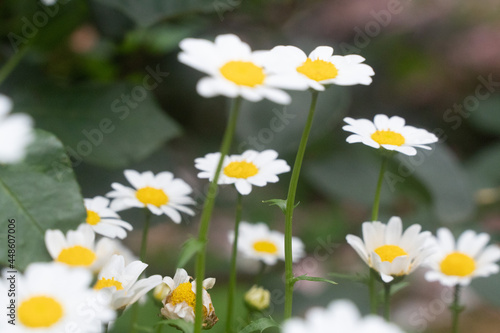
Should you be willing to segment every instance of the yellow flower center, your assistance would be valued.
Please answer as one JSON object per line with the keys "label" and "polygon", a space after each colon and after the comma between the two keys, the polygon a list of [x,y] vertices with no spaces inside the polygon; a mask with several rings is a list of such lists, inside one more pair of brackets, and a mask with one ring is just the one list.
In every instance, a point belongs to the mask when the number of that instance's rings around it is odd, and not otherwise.
{"label": "yellow flower center", "polygon": [[241,178],[246,179],[255,175],[260,171],[252,162],[241,161],[239,162],[231,162],[225,167],[223,171],[226,176],[233,178]]}
{"label": "yellow flower center", "polygon": [[174,305],[184,302],[186,302],[191,308],[195,309],[196,299],[196,295],[192,290],[192,286],[191,282],[184,282],[186,283],[181,283],[172,293],[171,295],[170,302]]}
{"label": "yellow flower center", "polygon": [[32,328],[49,328],[58,322],[63,316],[63,307],[58,301],[51,297],[43,296],[35,296],[23,301],[19,306],[17,312],[18,318],[22,325]]}
{"label": "yellow flower center", "polygon": [[228,80],[238,85],[253,87],[263,84],[266,76],[265,76],[263,68],[260,67],[251,62],[241,61],[230,61],[223,65],[220,69],[221,74]]}
{"label": "yellow flower center", "polygon": [[85,247],[77,245],[72,247],[63,249],[57,257],[56,261],[64,263],[73,266],[90,266],[94,262],[96,258],[96,254],[91,250]]}
{"label": "yellow flower center", "polygon": [[91,225],[97,225],[101,220],[100,216],[95,212],[90,210],[87,210],[87,214],[86,223],[87,223]]}
{"label": "yellow flower center", "polygon": [[468,276],[474,272],[476,267],[475,262],[473,258],[463,253],[459,252],[453,252],[445,257],[440,266],[442,273],[452,276],[459,276],[463,277]]}
{"label": "yellow flower center", "polygon": [[395,245],[384,245],[375,249],[375,251],[380,257],[382,262],[387,261],[392,263],[395,258],[401,256],[407,255],[409,254],[400,247]]}
{"label": "yellow flower center", "polygon": [[258,241],[253,244],[253,247],[255,251],[260,252],[271,254],[275,254],[279,251],[278,250],[277,246],[273,243],[269,241],[265,240],[261,240],[263,241]]}
{"label": "yellow flower center", "polygon": [[309,57],[302,65],[296,68],[297,72],[305,75],[309,78],[318,82],[330,79],[337,77],[338,71],[334,64],[320,59],[312,60]]}
{"label": "yellow flower center", "polygon": [[136,193],[136,198],[142,203],[146,205],[151,204],[158,207],[168,204],[169,198],[163,190],[150,187],[145,187],[140,189]]}
{"label": "yellow flower center", "polygon": [[402,146],[405,142],[405,137],[400,134],[390,130],[379,130],[370,135],[373,140],[381,145],[385,145],[383,144],[389,145]]}
{"label": "yellow flower center", "polygon": [[99,280],[97,282],[94,287],[94,289],[99,290],[109,287],[116,287],[116,290],[120,290],[124,289],[121,282],[114,279],[114,277],[110,278],[112,279],[107,279],[103,277]]}

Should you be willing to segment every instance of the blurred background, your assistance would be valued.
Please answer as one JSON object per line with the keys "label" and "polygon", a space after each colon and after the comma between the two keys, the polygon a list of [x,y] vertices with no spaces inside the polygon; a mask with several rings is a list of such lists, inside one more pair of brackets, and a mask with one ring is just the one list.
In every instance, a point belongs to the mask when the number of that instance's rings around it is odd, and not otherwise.
{"label": "blurred background", "polygon": [[[0,92],[14,99],[14,111],[32,114],[37,127],[54,133],[65,145],[85,198],[108,193],[112,182],[126,183],[123,169],[170,171],[192,185],[199,213],[208,182],[197,179],[193,159],[218,150],[226,120],[228,101],[221,97],[205,99],[196,94],[196,83],[203,75],[177,61],[179,41],[189,36],[210,39],[221,33],[235,33],[255,50],[282,44],[296,45],[308,53],[320,44],[333,46],[336,54],[361,54],[377,73],[371,86],[331,87],[321,94],[297,195],[300,202],[294,217],[294,234],[305,242],[308,256],[296,265],[296,274],[329,277],[329,273],[366,273],[366,267],[344,240],[347,233],[360,235],[360,223],[369,219],[380,162],[376,152],[363,145],[348,145],[344,140],[349,134],[341,130],[344,116],[370,118],[379,113],[404,117],[408,124],[434,132],[441,139],[431,152],[421,151],[414,157],[397,156],[391,163],[383,186],[380,219],[385,223],[391,215],[401,216],[406,227],[416,222],[431,232],[444,225],[458,234],[466,228],[488,232],[496,243],[500,239],[500,3],[495,0],[462,1],[356,0],[303,1],[299,0],[63,0],[48,8],[37,1],[0,1],[0,64],[17,65],[3,70],[0,76],[9,75],[0,85]],[[310,101],[309,92],[291,92],[293,103],[285,107],[264,101],[257,103],[244,102],[233,153],[240,153],[247,149],[274,149],[292,165]],[[409,332],[448,332],[450,319],[447,307],[451,291],[424,281],[422,268],[407,279],[412,283],[393,298],[393,319]],[[222,187],[211,226],[207,274],[218,279],[211,294],[221,321],[212,331],[223,332],[230,249],[226,234],[232,229],[236,191],[229,187]],[[147,272],[173,276],[181,244],[197,232],[199,214],[176,225],[163,216],[154,218],[149,240]],[[463,332],[495,332],[500,324],[500,275],[477,280],[464,292],[463,301],[467,307],[461,319]],[[324,306],[337,297],[353,299],[364,312],[368,311],[367,287],[355,282],[336,278],[338,286],[309,282],[298,282],[293,313],[303,315],[310,306]],[[285,197],[290,174],[283,174],[279,183],[255,189],[244,200],[243,220],[268,223],[273,229],[284,230],[284,216],[277,207],[271,207],[261,201]],[[283,279],[284,263],[265,269],[260,283],[272,292],[272,306],[265,314],[280,319],[284,297]],[[143,217],[141,212],[131,210],[120,214],[136,228],[123,243],[138,254]],[[253,284],[259,266],[241,262],[239,297]],[[157,319],[158,308],[149,304],[144,310],[144,324]],[[244,324],[248,314],[239,300],[239,323]],[[185,268],[194,276],[192,261]]]}

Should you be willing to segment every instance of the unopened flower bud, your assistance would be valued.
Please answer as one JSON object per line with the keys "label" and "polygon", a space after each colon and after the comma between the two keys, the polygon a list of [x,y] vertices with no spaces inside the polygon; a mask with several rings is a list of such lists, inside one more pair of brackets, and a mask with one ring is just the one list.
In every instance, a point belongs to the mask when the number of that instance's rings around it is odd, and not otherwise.
{"label": "unopened flower bud", "polygon": [[270,304],[270,291],[258,286],[254,285],[251,289],[247,291],[244,297],[245,302],[249,307],[258,311],[262,311],[268,308]]}

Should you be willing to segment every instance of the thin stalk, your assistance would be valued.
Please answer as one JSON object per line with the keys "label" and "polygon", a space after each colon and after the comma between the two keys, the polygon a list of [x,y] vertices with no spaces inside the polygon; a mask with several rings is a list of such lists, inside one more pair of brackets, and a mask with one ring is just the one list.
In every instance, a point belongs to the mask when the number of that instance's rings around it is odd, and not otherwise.
{"label": "thin stalk", "polygon": [[385,156],[382,157],[382,162],[376,189],[374,201],[372,211],[372,221],[377,221],[378,217],[379,209],[380,197],[383,180],[388,160],[389,159]]}
{"label": "thin stalk", "polygon": [[203,319],[202,302],[202,282],[205,275],[206,247],[208,230],[216,196],[219,176],[222,168],[224,157],[228,154],[235,131],[241,103],[241,97],[237,97],[234,101],[231,111],[226,129],[223,138],[220,151],[221,155],[214,177],[209,187],[208,193],[201,214],[198,240],[202,245],[197,255],[196,264],[196,281],[199,281],[196,285],[195,323],[194,328],[194,333],[201,333]]}
{"label": "thin stalk", "polygon": [[152,213],[151,212],[148,208],[145,208],[145,213],[146,217],[145,218],[145,222],[143,228],[142,238],[140,254],[140,260],[145,263],[145,259],[147,251],[147,243],[149,228]]}
{"label": "thin stalk", "polygon": [[384,283],[384,319],[385,317],[386,321],[390,321],[390,307],[391,291],[392,283]]}
{"label": "thin stalk", "polygon": [[237,198],[236,211],[235,221],[234,238],[232,248],[230,271],[229,285],[227,301],[227,314],[226,329],[226,333],[230,333],[234,331],[233,330],[234,296],[236,287],[237,278],[236,269],[237,255],[237,251],[239,232],[239,225],[241,220],[242,210],[242,195],[238,192]]}
{"label": "thin stalk", "polygon": [[368,288],[369,286],[370,304],[370,310],[371,314],[377,314],[378,306],[378,300],[377,296],[376,283],[377,279],[376,272],[374,269],[370,269],[370,274],[369,283]]}
{"label": "thin stalk", "polygon": [[295,207],[295,198],[302,162],[304,157],[308,139],[312,125],[318,95],[318,91],[313,91],[311,101],[308,117],[304,128],[294,164],[288,191],[285,218],[285,263],[286,277],[285,296],[284,319],[290,318],[292,314],[293,290],[294,283],[292,249],[292,227],[293,211]]}
{"label": "thin stalk", "polygon": [[[150,222],[152,213],[148,208],[145,208],[145,221],[144,223],[142,237],[140,253],[140,261],[145,262],[145,260],[147,249],[147,241],[149,229]],[[140,308],[139,302],[137,302],[132,305],[131,330],[132,333],[136,332],[136,328],[135,328],[138,318],[139,306]],[[141,273],[144,275],[146,272]]]}
{"label": "thin stalk", "polygon": [[452,333],[458,333],[459,331],[459,316],[461,312],[462,312],[464,308],[460,305],[460,285],[456,284],[454,294],[454,299],[452,304],[450,307],[450,309],[452,313]]}
{"label": "thin stalk", "polygon": [[255,278],[254,283],[256,285],[260,285],[261,280],[265,271],[267,267],[266,263],[262,261],[260,261],[260,267],[258,272]]}
{"label": "thin stalk", "polygon": [[8,76],[15,68],[26,53],[29,47],[25,46],[16,52],[0,69],[0,84],[4,83],[3,82]]}
{"label": "thin stalk", "polygon": [[104,333],[108,333],[109,328],[110,324],[110,323],[106,324],[104,326]]}

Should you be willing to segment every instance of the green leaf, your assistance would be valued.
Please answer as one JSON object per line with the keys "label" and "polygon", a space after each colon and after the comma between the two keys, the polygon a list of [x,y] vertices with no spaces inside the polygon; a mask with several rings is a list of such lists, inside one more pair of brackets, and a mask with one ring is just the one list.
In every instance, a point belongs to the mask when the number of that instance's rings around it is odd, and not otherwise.
{"label": "green leaf", "polygon": [[[286,208],[287,200],[279,199],[272,199],[268,200],[262,201],[264,203],[268,203],[270,206],[275,205],[279,207],[285,215],[286,211]],[[299,202],[296,203],[294,207],[295,208],[301,203]]]}
{"label": "green leaf", "polygon": [[[43,80],[35,80],[34,86],[22,81],[23,88],[12,89],[15,110],[31,114],[35,120],[37,127],[47,130],[57,135],[65,145],[75,167],[84,162],[107,168],[124,168],[133,163],[143,160],[159,148],[168,140],[180,134],[179,126],[161,110],[153,96],[141,85],[133,85],[129,83],[121,83],[110,85],[85,85],[68,88],[59,87]],[[150,75],[149,81],[152,85],[154,80]]]}
{"label": "green leaf", "polygon": [[179,256],[177,267],[181,268],[185,266],[196,253],[202,249],[203,245],[204,244],[197,239],[195,238],[189,238],[182,246],[181,252]]}
{"label": "green leaf", "polygon": [[217,9],[214,2],[201,0],[140,0],[93,0],[118,10],[127,16],[140,26],[150,26],[158,22],[190,13],[197,12],[210,12]]}
{"label": "green leaf", "polygon": [[82,197],[67,155],[65,153],[62,143],[53,135],[44,131],[36,130],[34,143],[28,147],[28,153],[24,161],[15,165],[0,165],[0,210],[2,214],[2,220],[0,220],[0,243],[4,245],[0,246],[0,263],[5,264],[7,259],[7,240],[7,219],[15,219],[15,243],[16,249],[15,266],[22,270],[31,262],[51,260],[45,246],[44,237],[46,229],[60,229],[64,232],[70,229],[76,229],[79,224],[85,221],[86,214]]}
{"label": "green leaf", "polygon": [[356,273],[357,274],[348,274],[336,273],[331,273],[327,274],[335,278],[342,279],[354,282],[365,283],[365,284],[369,283],[370,278],[369,275]]}
{"label": "green leaf", "polygon": [[317,277],[313,277],[305,275],[301,275],[294,278],[295,282],[303,280],[317,282],[324,282],[336,285],[337,283],[331,280],[325,278]]}
{"label": "green leaf", "polygon": [[279,327],[279,324],[270,317],[269,318],[265,317],[252,322],[241,330],[240,329],[239,333],[249,333],[257,331],[262,332],[266,329],[268,328],[275,327]]}
{"label": "green leaf", "polygon": [[182,319],[172,319],[170,320],[164,320],[157,323],[156,326],[161,325],[168,325],[176,328],[181,331],[185,333],[192,333],[194,330],[194,325],[191,323],[189,323]]}

